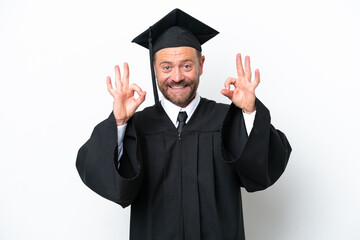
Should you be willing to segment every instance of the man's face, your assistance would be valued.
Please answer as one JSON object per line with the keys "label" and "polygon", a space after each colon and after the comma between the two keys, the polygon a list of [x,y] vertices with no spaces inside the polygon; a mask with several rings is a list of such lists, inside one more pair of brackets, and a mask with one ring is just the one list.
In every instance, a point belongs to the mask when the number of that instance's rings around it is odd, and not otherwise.
{"label": "man's face", "polygon": [[194,99],[199,82],[199,78],[202,73],[203,69],[204,57],[199,57],[197,50],[191,47],[175,47],[173,48],[167,48],[159,50],[154,57],[154,66],[159,88],[164,97],[176,105],[181,107],[185,107]]}

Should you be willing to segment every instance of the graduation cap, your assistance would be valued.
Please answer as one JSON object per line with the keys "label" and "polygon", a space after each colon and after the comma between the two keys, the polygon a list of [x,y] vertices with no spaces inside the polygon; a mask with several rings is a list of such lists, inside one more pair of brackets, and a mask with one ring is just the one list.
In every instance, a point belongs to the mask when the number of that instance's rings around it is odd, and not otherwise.
{"label": "graduation cap", "polygon": [[159,102],[155,77],[153,66],[153,55],[158,51],[164,48],[187,46],[192,47],[201,52],[201,45],[218,34],[219,32],[210,27],[198,20],[179,9],[174,9],[169,13],[134,39],[132,41],[148,49],[149,49],[151,74],[152,74],[152,80],[155,103],[158,104]]}

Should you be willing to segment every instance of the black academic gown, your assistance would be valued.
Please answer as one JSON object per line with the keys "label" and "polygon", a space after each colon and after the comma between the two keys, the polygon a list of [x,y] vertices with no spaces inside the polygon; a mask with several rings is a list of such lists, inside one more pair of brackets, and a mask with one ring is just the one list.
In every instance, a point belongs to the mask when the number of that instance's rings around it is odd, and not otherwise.
{"label": "black academic gown", "polygon": [[240,186],[251,192],[265,189],[276,181],[284,171],[290,154],[291,148],[284,134],[271,125],[269,112],[260,101],[256,100],[257,111],[252,130],[248,138],[241,110],[234,105],[221,104],[202,98],[199,105],[179,136],[177,130],[161,106],[153,106],[135,114],[128,123],[124,140],[124,151],[120,161],[120,166],[117,170],[117,128],[113,114],[106,120],[96,126],[90,138],[79,150],[76,165],[81,178],[85,184],[100,195],[125,207],[131,204],[130,240],[170,240],[193,240],[236,240],[245,239],[242,216]]}

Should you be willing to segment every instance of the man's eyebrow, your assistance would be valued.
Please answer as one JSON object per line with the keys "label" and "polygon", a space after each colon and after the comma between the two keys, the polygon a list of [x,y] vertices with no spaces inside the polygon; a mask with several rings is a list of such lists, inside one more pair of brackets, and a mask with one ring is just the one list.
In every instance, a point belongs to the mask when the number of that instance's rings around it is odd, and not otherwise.
{"label": "man's eyebrow", "polygon": [[[195,62],[191,59],[184,59],[186,60],[181,60],[181,63],[188,62],[192,62],[193,63]],[[172,64],[172,62],[170,61],[165,61],[167,60],[160,62],[160,66],[162,64]]]}
{"label": "man's eyebrow", "polygon": [[193,62],[191,63],[195,62],[191,59],[186,59],[181,62]]}
{"label": "man's eyebrow", "polygon": [[171,62],[169,61],[163,61],[159,63],[161,64],[159,65],[164,64],[171,64]]}

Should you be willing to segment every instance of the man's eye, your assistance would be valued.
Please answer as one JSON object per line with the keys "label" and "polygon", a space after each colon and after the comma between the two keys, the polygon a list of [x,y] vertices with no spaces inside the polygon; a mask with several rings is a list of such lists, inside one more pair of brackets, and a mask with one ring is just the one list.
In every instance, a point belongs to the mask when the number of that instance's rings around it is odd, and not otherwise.
{"label": "man's eye", "polygon": [[186,69],[190,69],[191,67],[191,65],[187,64],[183,66],[185,67],[184,68]]}
{"label": "man's eye", "polygon": [[169,66],[165,66],[163,69],[166,71],[170,70],[170,67]]}

